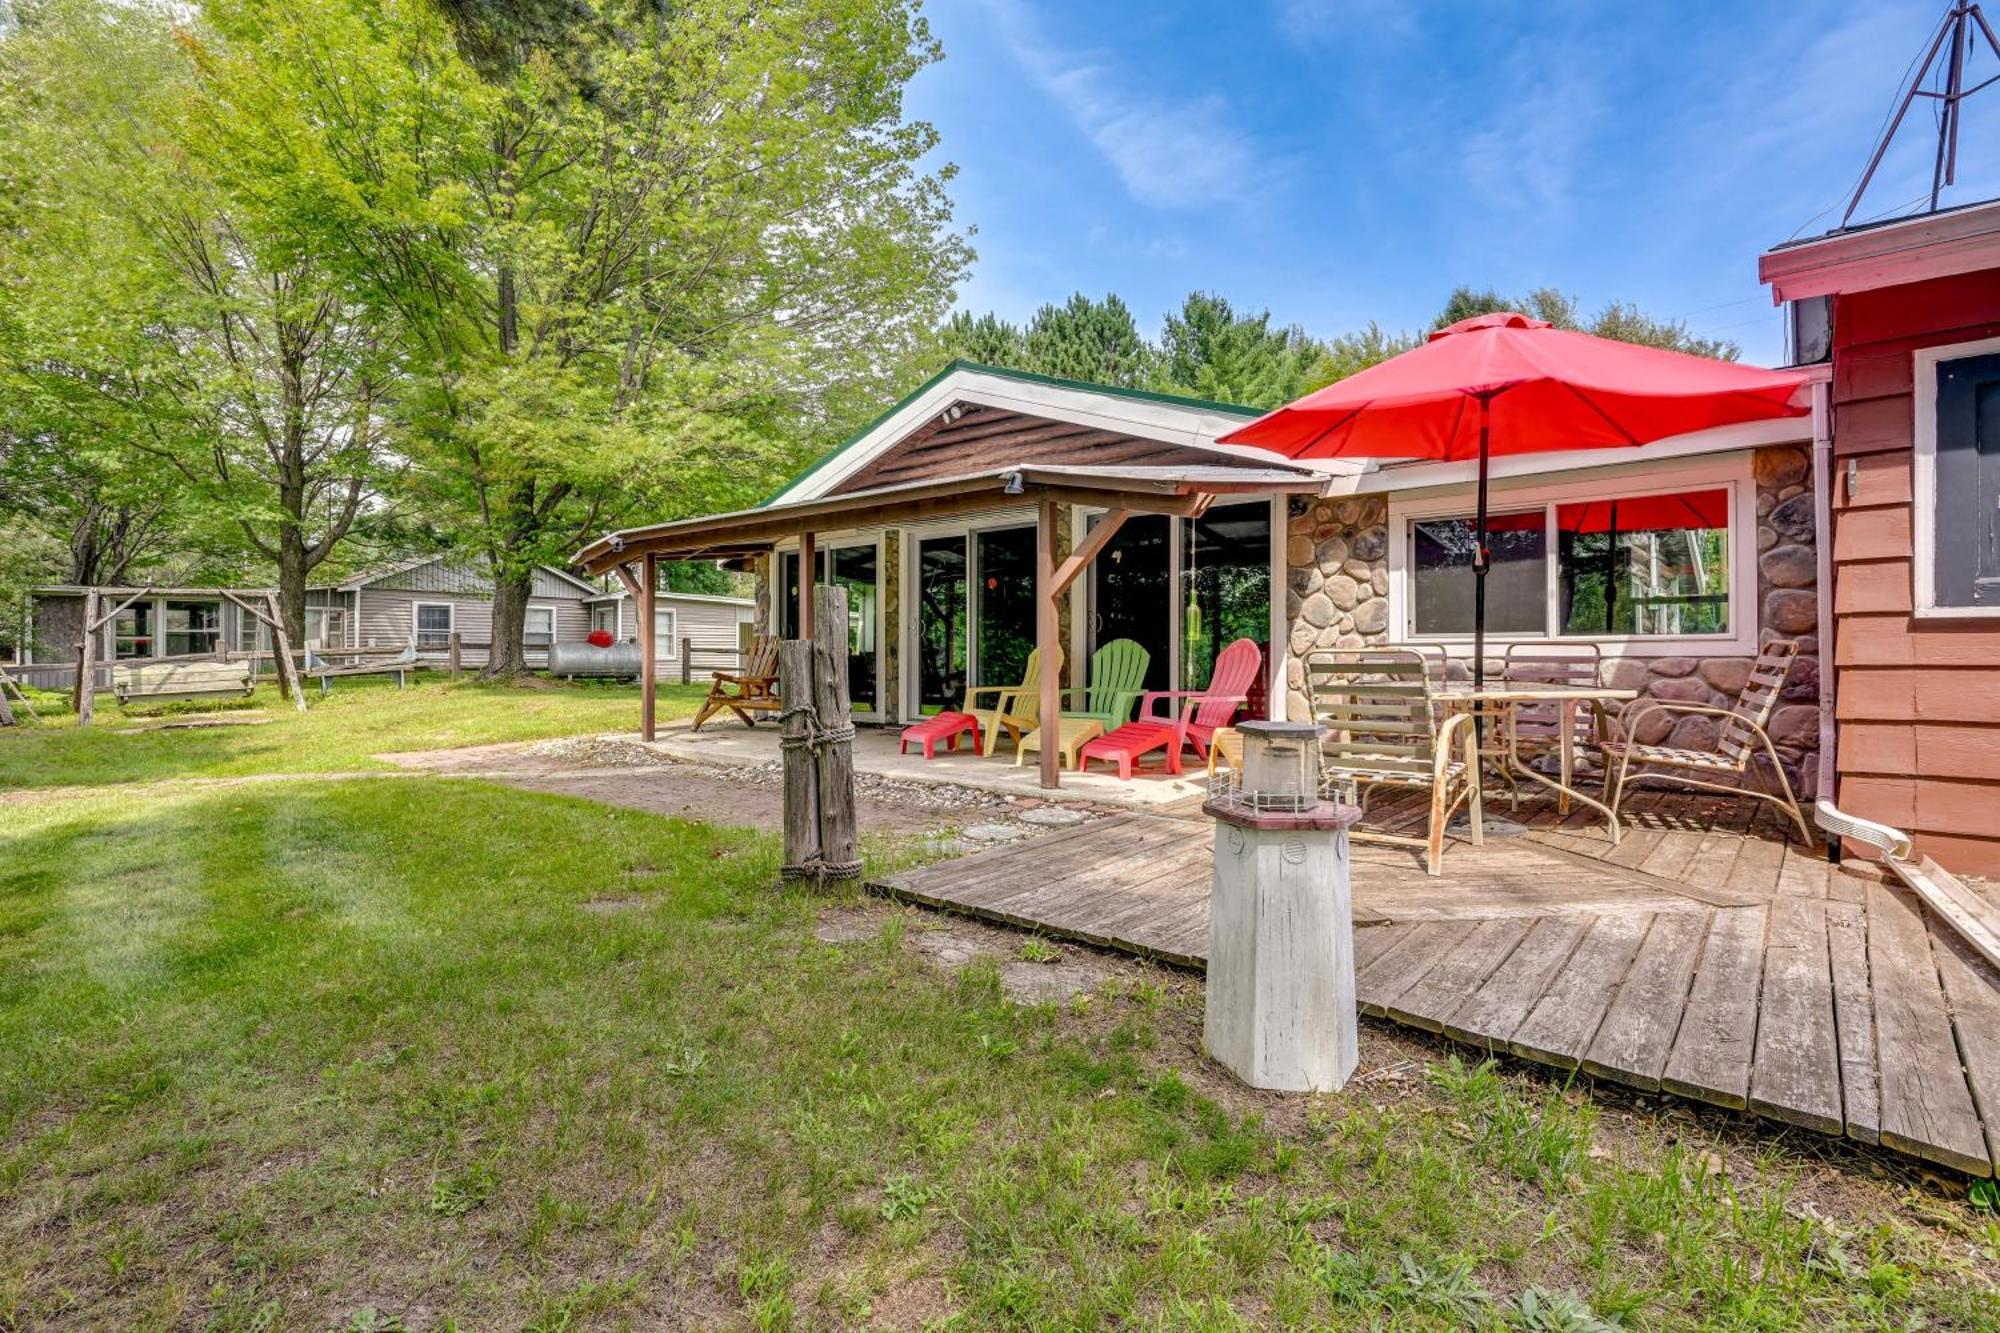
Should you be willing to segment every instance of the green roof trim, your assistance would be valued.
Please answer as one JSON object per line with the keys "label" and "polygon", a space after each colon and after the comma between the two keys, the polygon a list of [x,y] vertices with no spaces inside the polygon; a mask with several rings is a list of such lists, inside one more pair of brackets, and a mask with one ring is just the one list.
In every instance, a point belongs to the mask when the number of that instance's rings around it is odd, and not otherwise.
{"label": "green roof trim", "polygon": [[839,445],[831,449],[757,505],[765,508],[791,489],[797,487],[860,442],[898,412],[957,371],[967,371],[1130,400],[1225,413],[1249,420],[1266,415],[1262,409],[1174,394],[1080,381],[1040,373],[993,366],[956,358],[868,422]]}

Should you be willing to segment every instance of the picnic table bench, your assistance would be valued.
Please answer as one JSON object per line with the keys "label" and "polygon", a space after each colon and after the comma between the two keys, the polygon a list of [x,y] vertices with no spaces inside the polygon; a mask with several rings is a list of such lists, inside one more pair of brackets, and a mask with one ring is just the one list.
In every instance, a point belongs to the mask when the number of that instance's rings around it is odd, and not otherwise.
{"label": "picnic table bench", "polygon": [[114,664],[111,675],[114,694],[122,705],[134,703],[166,703],[232,694],[248,696],[254,687],[250,661],[244,659],[145,664]]}

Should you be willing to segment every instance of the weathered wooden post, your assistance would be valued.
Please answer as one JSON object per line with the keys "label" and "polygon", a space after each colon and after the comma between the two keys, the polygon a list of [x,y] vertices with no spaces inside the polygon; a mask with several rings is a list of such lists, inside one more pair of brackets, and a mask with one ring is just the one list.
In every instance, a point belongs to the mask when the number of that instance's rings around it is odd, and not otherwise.
{"label": "weathered wooden post", "polygon": [[1343,1086],[1359,1060],[1348,831],[1361,812],[1318,798],[1318,725],[1253,720],[1238,725],[1244,747],[1241,784],[1203,807],[1216,821],[1204,1040],[1210,1054],[1250,1086],[1283,1091],[1328,1091]]}
{"label": "weathered wooden post", "polygon": [[861,871],[856,820],[852,745],[855,734],[850,713],[847,590],[837,586],[820,586],[814,590],[814,621],[821,631],[814,641],[815,664],[813,698],[823,742],[815,753],[820,837],[821,880],[855,878]]}
{"label": "weathered wooden post", "polygon": [[449,633],[447,643],[447,668],[449,676],[454,679],[458,678],[462,671],[463,649],[460,632],[454,629]]}
{"label": "weathered wooden post", "polygon": [[90,726],[94,718],[95,671],[94,652],[97,632],[96,617],[99,595],[94,588],[86,591],[83,610],[83,633],[80,645],[78,673],[73,699],[73,706],[78,726]]}
{"label": "weathered wooden post", "polygon": [[816,885],[857,876],[861,871],[854,801],[853,730],[849,708],[846,645],[847,606],[845,588],[821,587],[814,590],[814,621],[840,637],[830,642],[803,639],[783,641],[779,650],[781,718],[784,806],[784,860],[780,873],[787,881],[810,880]]}
{"label": "weathered wooden post", "polygon": [[687,685],[692,683],[692,666],[691,662],[692,644],[691,638],[684,636],[679,639],[681,679],[681,684]]}

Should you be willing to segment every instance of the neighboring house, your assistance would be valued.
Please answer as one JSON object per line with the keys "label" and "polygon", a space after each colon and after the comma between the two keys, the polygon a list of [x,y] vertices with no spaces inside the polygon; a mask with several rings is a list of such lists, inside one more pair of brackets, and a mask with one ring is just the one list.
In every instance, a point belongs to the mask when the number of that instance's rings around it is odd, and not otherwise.
{"label": "neighboring house", "polygon": [[2000,574],[2000,202],[1987,202],[1786,243],[1763,255],[1759,270],[1778,301],[1789,303],[1802,358],[1831,363],[1822,412],[1832,482],[1829,492],[1833,707],[1827,723],[1837,781],[1822,790],[1847,812],[1914,833],[1918,847],[1952,870],[2000,875]]}
{"label": "neighboring house", "polygon": [[[443,661],[454,633],[460,637],[462,664],[472,667],[487,663],[492,634],[492,582],[479,568],[437,554],[408,560],[333,584],[307,590],[306,631],[308,643],[350,648],[400,646],[414,642],[423,660]],[[596,584],[547,565],[535,569],[525,625],[524,642],[528,666],[545,667],[550,644],[583,640],[589,628],[585,603],[604,591]]]}
{"label": "neighboring house", "polygon": [[[685,666],[690,679],[707,681],[716,670],[733,670],[744,642],[745,626],[755,633],[756,604],[752,598],[662,591],[656,595],[655,657],[662,679],[676,679]],[[602,629],[621,641],[638,641],[639,626],[630,595],[623,591],[605,592],[586,600],[587,632]]]}
{"label": "neighboring house", "polygon": [[[755,511],[630,530],[585,551],[594,569],[651,549],[729,553],[756,568],[760,625],[795,634],[802,529],[813,531],[817,577],[848,589],[850,684],[857,716],[887,723],[956,704],[966,684],[1018,680],[1034,635],[1037,501],[1058,505],[1057,559],[1084,543],[1099,517],[1125,503],[1132,512],[1057,604],[1069,684],[1081,684],[1091,650],[1110,639],[1133,638],[1151,653],[1150,688],[1202,687],[1222,646],[1245,635],[1267,646],[1269,714],[1303,716],[1302,659],[1317,648],[1400,641],[1436,644],[1463,658],[1470,651],[1473,467],[1459,464],[1336,461],[1307,465],[1214,441],[1259,414],[1252,409],[960,363],[950,365]],[[1763,639],[1799,638],[1804,649],[1771,729],[1789,769],[1811,789],[1817,733],[1817,625],[1808,419],[1705,431],[1633,449],[1506,457],[1493,465],[1496,532],[1488,637],[1496,656],[1511,641],[1569,640],[1600,645],[1611,680],[1663,699],[1732,702]],[[1179,515],[1148,498],[1177,492],[1206,498]],[[1608,540],[1600,516],[1623,504],[1628,518]],[[1674,740],[1695,745],[1706,719],[1694,719]]]}
{"label": "neighboring house", "polygon": [[[101,614],[140,594],[100,628],[94,655],[101,663],[211,654],[222,648],[239,652],[269,643],[269,631],[216,588],[155,588],[100,586]],[[72,668],[73,675],[82,634],[85,598],[90,589],[76,585],[48,585],[30,590],[23,663]],[[248,595],[262,596],[261,591],[251,589]]]}

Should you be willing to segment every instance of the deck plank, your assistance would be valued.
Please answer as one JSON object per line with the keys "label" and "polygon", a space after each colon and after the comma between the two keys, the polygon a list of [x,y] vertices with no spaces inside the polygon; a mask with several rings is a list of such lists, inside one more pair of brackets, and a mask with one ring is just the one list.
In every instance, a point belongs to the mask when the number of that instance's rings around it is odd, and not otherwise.
{"label": "deck plank", "polygon": [[1462,1003],[1443,1018],[1443,1031],[1454,1038],[1505,1052],[1512,1036],[1596,920],[1593,916],[1537,917],[1518,947],[1475,989],[1463,997]]}
{"label": "deck plank", "polygon": [[1690,986],[1700,959],[1701,945],[1711,923],[1703,916],[1659,914],[1654,920],[1581,1065],[1585,1072],[1650,1091],[1658,1090],[1685,1007]]}
{"label": "deck plank", "polygon": [[1827,931],[1827,907],[1822,899],[1794,894],[1779,897],[1773,904],[1764,967],[1763,993],[1747,1104],[1753,1112],[1836,1136],[1843,1132],[1839,1049]]}
{"label": "deck plank", "polygon": [[1975,1106],[1984,1126],[1989,1162],[2000,1163],[2000,975],[1949,927],[1934,924],[1931,932],[1934,953],[1950,1004],[1953,1021]]}
{"label": "deck plank", "polygon": [[1984,1135],[1960,1062],[1954,1032],[1925,923],[1909,895],[1877,885],[1868,894],[1868,951],[1875,1009],[1881,1077],[1881,1143],[1967,1172],[1991,1171]]}
{"label": "deck plank", "polygon": [[1759,1000],[1766,946],[1767,908],[1718,909],[1713,915],[1684,1013],[1661,1079],[1664,1089],[1737,1110],[1746,1108],[1759,1012]]}
{"label": "deck plank", "polygon": [[1362,1012],[1382,1017],[1393,1003],[1471,933],[1479,923],[1472,921],[1426,921],[1413,926],[1408,934],[1374,959],[1369,967],[1358,972],[1356,982],[1358,1002]]}
{"label": "deck plank", "polygon": [[1590,1045],[1639,948],[1654,921],[1653,914],[1599,916],[1509,1041],[1509,1048],[1516,1053],[1565,1068],[1576,1068]]}
{"label": "deck plank", "polygon": [[1418,980],[1385,1008],[1388,1016],[1431,1032],[1444,1031],[1444,1019],[1460,1006],[1466,995],[1474,991],[1513,953],[1532,926],[1533,918],[1514,917],[1481,921],[1450,954],[1442,958]]}
{"label": "deck plank", "polygon": [[1829,965],[1832,979],[1846,1137],[1872,1144],[1880,1142],[1881,1113],[1879,1060],[1873,995],[1869,974],[1866,907],[1842,901],[1829,901],[1827,911]]}

